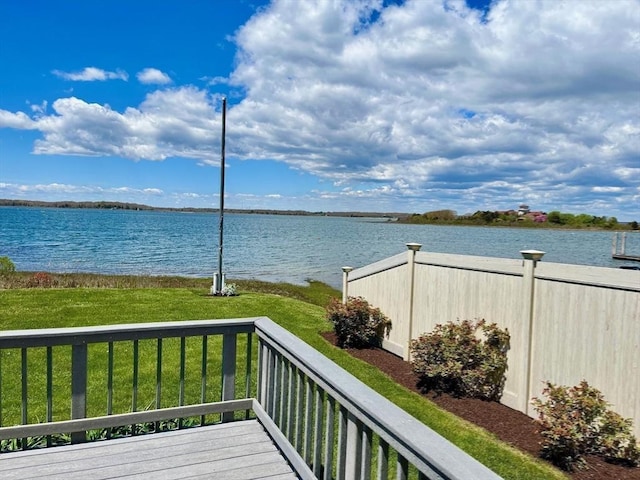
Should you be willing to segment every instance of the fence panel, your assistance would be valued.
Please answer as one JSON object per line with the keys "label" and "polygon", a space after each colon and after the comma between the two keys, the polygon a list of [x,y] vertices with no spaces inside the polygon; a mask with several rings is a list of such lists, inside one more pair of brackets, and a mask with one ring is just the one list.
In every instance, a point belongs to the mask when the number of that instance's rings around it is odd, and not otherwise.
{"label": "fence panel", "polygon": [[432,330],[436,324],[458,320],[482,318],[508,329],[511,336],[507,376],[502,403],[531,416],[536,414],[530,404],[531,397],[541,395],[545,381],[567,385],[575,385],[584,379],[600,390],[620,414],[633,419],[636,436],[640,434],[640,317],[640,273],[636,271],[598,267],[546,263],[533,260],[509,259],[417,252],[413,258],[410,251],[409,257],[398,255],[365,267],[353,270],[347,280],[349,294],[363,297],[372,305],[379,308],[391,319],[393,328],[388,342],[382,344],[385,348],[407,359],[409,340]]}
{"label": "fence panel", "polygon": [[[527,408],[523,403],[523,388],[522,381],[526,364],[526,346],[529,340],[528,329],[521,326],[527,321],[523,288],[522,261],[505,259],[500,259],[493,265],[494,271],[481,271],[487,268],[486,259],[477,257],[468,257],[462,262],[435,254],[419,252],[416,258],[415,283],[415,299],[412,338],[417,338],[423,333],[432,331],[435,326],[453,320],[471,320],[484,318],[489,322],[495,322],[502,328],[508,328],[511,336],[511,348],[508,359],[508,374],[502,402],[514,409]],[[445,260],[449,266],[444,265]]]}
{"label": "fence panel", "polygon": [[[409,329],[408,319],[410,306],[409,297],[410,293],[409,289],[410,275],[406,254],[401,254],[371,265],[367,268],[360,269],[356,272],[352,272],[350,276],[348,294],[353,297],[362,296],[369,298],[375,298],[375,306],[381,309],[392,321],[392,328],[388,338],[384,340],[384,348],[400,356],[404,355]],[[400,319],[396,323],[395,319]]]}
{"label": "fence panel", "polygon": [[[636,434],[640,433],[639,379],[640,375],[640,272],[627,271],[595,267],[580,267],[541,263],[536,270],[534,324],[531,372],[531,391],[533,396],[539,396],[547,380],[557,384],[575,385],[584,379],[604,393],[606,400],[613,404],[617,412],[626,417],[634,418]],[[530,408],[527,414],[534,415],[534,411]]]}

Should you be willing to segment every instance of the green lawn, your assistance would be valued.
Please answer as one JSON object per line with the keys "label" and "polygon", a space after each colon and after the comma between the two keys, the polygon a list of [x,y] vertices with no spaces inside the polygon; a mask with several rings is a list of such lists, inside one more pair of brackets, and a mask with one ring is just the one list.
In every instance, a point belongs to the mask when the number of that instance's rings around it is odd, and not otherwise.
{"label": "green lawn", "polygon": [[[383,395],[507,479],[553,479],[566,478],[561,472],[498,441],[490,434],[440,409],[426,399],[401,387],[376,369],[329,344],[318,333],[331,329],[324,317],[324,305],[330,295],[340,296],[337,292],[324,285],[314,282],[308,287],[267,284],[256,282],[238,282],[241,295],[234,297],[211,297],[206,295],[207,287],[198,285],[185,288],[77,288],[55,289],[20,289],[0,290],[0,329],[21,329],[80,326],[176,320],[189,320],[267,316],[292,332]],[[6,390],[3,385],[2,397],[3,416],[11,416],[12,407],[16,416],[19,408],[19,388]],[[152,376],[155,366],[155,356],[141,351],[141,373]],[[11,362],[3,356],[3,377]],[[187,347],[195,352],[188,357],[198,358],[197,345]],[[141,393],[140,405],[144,406],[148,399]],[[176,350],[177,346],[167,345],[167,351]],[[125,408],[129,399],[123,399],[121,408]],[[29,361],[41,361],[36,358]]]}

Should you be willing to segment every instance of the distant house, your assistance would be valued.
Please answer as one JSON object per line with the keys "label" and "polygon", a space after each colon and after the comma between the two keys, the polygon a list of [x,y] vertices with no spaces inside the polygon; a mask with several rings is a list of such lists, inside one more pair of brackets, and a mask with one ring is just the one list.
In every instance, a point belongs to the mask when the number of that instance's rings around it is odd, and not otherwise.
{"label": "distant house", "polygon": [[543,223],[547,221],[547,217],[546,213],[539,211],[531,211],[519,217],[522,219],[527,219],[537,223]]}
{"label": "distant house", "polygon": [[521,204],[519,207],[518,212],[518,216],[524,216],[530,213],[530,211],[529,206],[525,204]]}

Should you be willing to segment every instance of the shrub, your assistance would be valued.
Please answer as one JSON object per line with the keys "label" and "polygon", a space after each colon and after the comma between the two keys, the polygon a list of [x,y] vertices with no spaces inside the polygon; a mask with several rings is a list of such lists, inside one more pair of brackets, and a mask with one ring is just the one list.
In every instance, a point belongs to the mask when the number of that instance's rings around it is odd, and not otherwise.
{"label": "shrub", "polygon": [[551,461],[559,467],[569,471],[586,466],[582,455],[591,454],[602,456],[608,461],[626,464],[630,466],[637,466],[640,460],[640,450],[635,438],[632,434],[632,422],[609,409],[610,405],[599,390],[590,386],[583,380],[579,385],[571,387],[554,385],[548,381],[543,393],[547,398],[546,402],[535,397],[531,402],[539,413],[538,421],[543,439],[541,456]]}
{"label": "shrub", "polygon": [[345,305],[334,297],[327,307],[327,319],[333,323],[338,346],[342,348],[362,348],[381,345],[383,336],[388,335],[391,328],[391,321],[377,308],[371,307],[366,300],[361,297],[349,297]]}
{"label": "shrub", "polygon": [[221,291],[221,295],[224,296],[236,296],[237,294],[237,288],[236,284],[232,283],[229,283],[224,285]]}
{"label": "shrub", "polygon": [[14,273],[16,270],[15,265],[8,256],[2,256],[4,257],[0,257],[0,276],[8,275]]}
{"label": "shrub", "polygon": [[413,340],[410,345],[413,370],[420,378],[419,385],[423,391],[435,390],[450,393],[457,396],[466,396],[491,400],[498,400],[502,394],[507,366],[507,353],[510,337],[508,331],[499,329],[495,323],[487,324],[485,320],[471,321],[465,320],[461,322],[452,322],[437,325],[431,333],[421,335],[418,339]]}
{"label": "shrub", "polygon": [[47,288],[53,286],[54,281],[53,277],[49,274],[45,272],[37,272],[30,277],[27,283],[27,286],[32,288],[36,287],[40,287]]}

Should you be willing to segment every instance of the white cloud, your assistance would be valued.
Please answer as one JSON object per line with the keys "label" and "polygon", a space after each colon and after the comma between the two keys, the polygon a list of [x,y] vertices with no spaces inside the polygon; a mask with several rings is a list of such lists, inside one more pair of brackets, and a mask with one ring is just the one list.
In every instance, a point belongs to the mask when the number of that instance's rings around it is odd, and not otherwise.
{"label": "white cloud", "polygon": [[[369,183],[368,187],[339,194],[357,196],[389,194],[378,183],[391,187],[406,184],[399,194],[420,196],[426,203],[435,195],[464,209],[501,200],[507,204],[533,199],[550,206],[560,203],[583,205],[594,191],[613,200],[629,199],[640,180],[624,173],[638,164],[640,88],[636,65],[640,64],[640,10],[636,1],[596,2],[494,2],[486,23],[462,2],[449,2],[447,10],[440,0],[420,0],[382,9],[379,2],[276,2],[247,23],[236,35],[240,61],[230,80],[247,91],[247,97],[232,112],[242,131],[238,135],[244,154],[255,158],[275,158],[343,185]],[[370,23],[369,10],[379,9],[379,20]],[[511,186],[495,192],[496,181]],[[612,186],[605,191],[593,189],[601,184]],[[570,188],[576,188],[571,199],[566,198]]]}
{"label": "white cloud", "polygon": [[94,67],[87,67],[78,72],[65,72],[58,70],[53,70],[52,73],[57,76],[65,80],[74,81],[103,81],[116,79],[126,81],[128,80],[128,75],[125,71],[117,70],[114,72],[108,71]]}
{"label": "white cloud", "polygon": [[46,114],[48,103],[46,100],[42,100],[41,104],[29,104],[30,107],[32,111],[35,115],[40,116]]}
{"label": "white cloud", "polygon": [[146,68],[136,74],[138,81],[144,84],[151,84],[164,85],[168,84],[172,82],[171,78],[165,73],[157,69],[153,68]]}
{"label": "white cloud", "polygon": [[14,113],[4,110],[0,110],[0,128],[11,128],[24,130],[33,129],[37,129],[36,122],[26,114],[22,112],[18,112]]}
{"label": "white cloud", "polygon": [[123,194],[146,195],[164,195],[163,190],[156,188],[146,188],[142,189],[124,186],[120,187],[105,187],[86,185],[79,185],[55,183],[45,184],[28,184],[0,183],[0,192],[11,194],[24,194],[28,195],[33,194],[47,193],[62,194],[69,194],[73,195],[78,194],[112,194],[119,195]]}
{"label": "white cloud", "polygon": [[203,81],[209,86],[214,86],[222,84],[227,84],[229,83],[229,79],[225,77],[217,76],[213,77],[203,77],[199,79]]}
{"label": "white cloud", "polygon": [[621,187],[601,186],[597,186],[592,188],[592,191],[598,193],[608,193],[612,192],[614,193],[621,192],[623,189]]}
{"label": "white cloud", "polygon": [[13,113],[0,110],[0,126],[21,129],[36,129],[42,131],[43,137],[35,142],[34,154],[61,155],[115,156],[140,160],[161,160],[174,156],[200,159],[206,162],[216,158],[219,142],[219,113],[215,111],[217,100],[204,91],[189,86],[150,93],[138,108],[131,107],[120,113],[105,105],[90,103],[74,97],[57,99],[52,105],[53,113],[47,116],[40,115],[32,119],[22,112]]}

